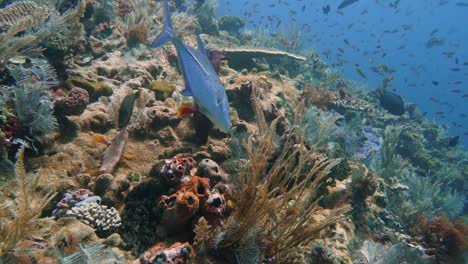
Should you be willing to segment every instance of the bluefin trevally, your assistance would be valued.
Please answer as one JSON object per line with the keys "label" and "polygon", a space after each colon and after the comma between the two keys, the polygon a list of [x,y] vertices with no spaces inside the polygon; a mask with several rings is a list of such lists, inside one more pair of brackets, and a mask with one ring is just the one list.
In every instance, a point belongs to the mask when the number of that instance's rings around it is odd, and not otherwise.
{"label": "bluefin trevally", "polygon": [[185,82],[185,89],[181,93],[186,96],[193,96],[194,100],[197,105],[200,112],[207,116],[210,121],[223,132],[229,133],[231,129],[228,101],[224,85],[220,81],[218,76],[208,58],[202,40],[197,35],[198,46],[198,50],[185,44],[178,38],[174,34],[170,17],[167,0],[163,0],[163,4],[165,19],[163,31],[150,46],[153,48],[159,47],[166,43],[171,41],[177,50],[179,64],[183,74]]}

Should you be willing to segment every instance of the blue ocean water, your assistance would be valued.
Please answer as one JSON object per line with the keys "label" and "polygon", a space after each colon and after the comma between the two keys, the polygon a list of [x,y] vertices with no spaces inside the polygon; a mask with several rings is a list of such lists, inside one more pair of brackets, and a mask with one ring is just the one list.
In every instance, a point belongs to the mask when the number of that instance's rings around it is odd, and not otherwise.
{"label": "blue ocean water", "polygon": [[[344,60],[344,65],[335,67],[345,78],[358,81],[372,89],[378,89],[382,84],[383,77],[390,78],[389,89],[399,94],[408,102],[416,103],[421,110],[426,113],[428,119],[447,126],[451,135],[459,137],[466,150],[468,143],[468,28],[466,26],[466,14],[468,14],[468,1],[458,0],[414,0],[410,1],[390,0],[363,0],[357,1],[342,9],[337,8],[343,0],[316,0],[312,1],[300,0],[276,0],[272,1],[252,0],[218,0],[217,16],[236,15],[246,20],[245,30],[263,29],[272,32],[299,27],[305,50],[312,48],[319,53],[321,59],[330,65]],[[396,72],[382,75],[373,71],[371,67],[375,67],[382,63]],[[361,69],[367,80],[357,73],[356,68]],[[328,5],[330,9],[328,15],[324,11]]]}

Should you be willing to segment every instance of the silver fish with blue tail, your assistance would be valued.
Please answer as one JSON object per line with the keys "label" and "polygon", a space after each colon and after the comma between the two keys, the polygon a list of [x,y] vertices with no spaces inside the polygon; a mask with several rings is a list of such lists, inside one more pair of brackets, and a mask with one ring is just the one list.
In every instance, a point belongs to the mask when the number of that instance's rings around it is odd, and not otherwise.
{"label": "silver fish with blue tail", "polygon": [[163,4],[165,17],[164,30],[151,45],[153,49],[161,46],[168,42],[172,42],[177,51],[179,64],[183,74],[186,88],[181,92],[185,96],[193,96],[194,100],[198,107],[199,111],[205,115],[217,128],[226,133],[231,132],[231,125],[229,113],[229,105],[225,89],[208,58],[202,40],[197,35],[198,50],[185,44],[178,38],[174,34],[170,17],[167,0],[163,0]]}

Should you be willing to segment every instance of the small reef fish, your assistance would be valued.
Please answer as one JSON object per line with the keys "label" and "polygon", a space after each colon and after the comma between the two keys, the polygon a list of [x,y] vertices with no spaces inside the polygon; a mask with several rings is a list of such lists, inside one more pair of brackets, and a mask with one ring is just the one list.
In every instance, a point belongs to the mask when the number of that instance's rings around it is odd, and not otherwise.
{"label": "small reef fish", "polygon": [[394,93],[390,92],[385,89],[380,89],[380,103],[383,108],[392,114],[395,115],[399,116],[404,114],[405,112],[405,105],[403,99],[398,95]]}
{"label": "small reef fish", "polygon": [[330,11],[331,10],[330,5],[325,5],[327,6],[322,7],[322,11],[326,16]]}
{"label": "small reef fish", "polygon": [[342,1],[340,5],[339,4],[338,9],[342,9],[354,3],[360,1],[358,0],[345,0],[343,1]]}
{"label": "small reef fish", "polygon": [[426,44],[426,48],[432,48],[434,47],[443,45],[445,41],[443,40],[445,39],[439,38],[434,37],[430,39],[429,39]]}
{"label": "small reef fish", "polygon": [[106,149],[102,155],[102,164],[100,168],[99,167],[99,172],[104,173],[113,173],[117,164],[120,160],[122,156],[130,159],[135,157],[135,155],[124,153],[124,150],[129,137],[129,133],[125,128],[115,136],[110,142],[105,139],[102,135],[96,135],[92,138],[94,142],[102,143],[108,145],[107,149]]}
{"label": "small reef fish", "polygon": [[179,64],[183,74],[186,88],[182,91],[182,95],[187,96],[193,96],[194,100],[198,107],[199,111],[205,115],[212,123],[222,131],[226,133],[230,133],[231,126],[228,101],[225,89],[209,60],[201,38],[197,35],[198,48],[197,50],[185,44],[178,38],[175,35],[172,28],[167,0],[163,0],[163,4],[165,19],[163,31],[150,46],[156,48],[161,46],[166,43],[171,41],[177,50]]}
{"label": "small reef fish", "polygon": [[367,79],[367,77],[360,68],[356,66],[355,69],[358,74],[364,79]]}
{"label": "small reef fish", "polygon": [[129,123],[133,113],[134,105],[135,101],[139,96],[141,91],[137,91],[139,92],[128,94],[123,100],[119,109],[118,126],[119,129],[125,128]]}

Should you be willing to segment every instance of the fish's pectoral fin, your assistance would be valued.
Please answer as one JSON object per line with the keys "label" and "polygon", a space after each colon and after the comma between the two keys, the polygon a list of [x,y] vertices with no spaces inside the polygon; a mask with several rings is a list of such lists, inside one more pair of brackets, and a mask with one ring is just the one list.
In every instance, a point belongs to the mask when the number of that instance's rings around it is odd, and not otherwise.
{"label": "fish's pectoral fin", "polygon": [[92,137],[92,141],[95,142],[107,145],[110,145],[110,143],[103,135],[97,134]]}
{"label": "fish's pectoral fin", "polygon": [[193,96],[192,91],[190,88],[191,87],[186,86],[186,87],[185,89],[181,91],[181,94],[185,96]]}
{"label": "fish's pectoral fin", "polygon": [[122,154],[124,158],[128,159],[132,159],[136,157],[136,156],[137,155],[133,154],[127,152],[125,152]]}

